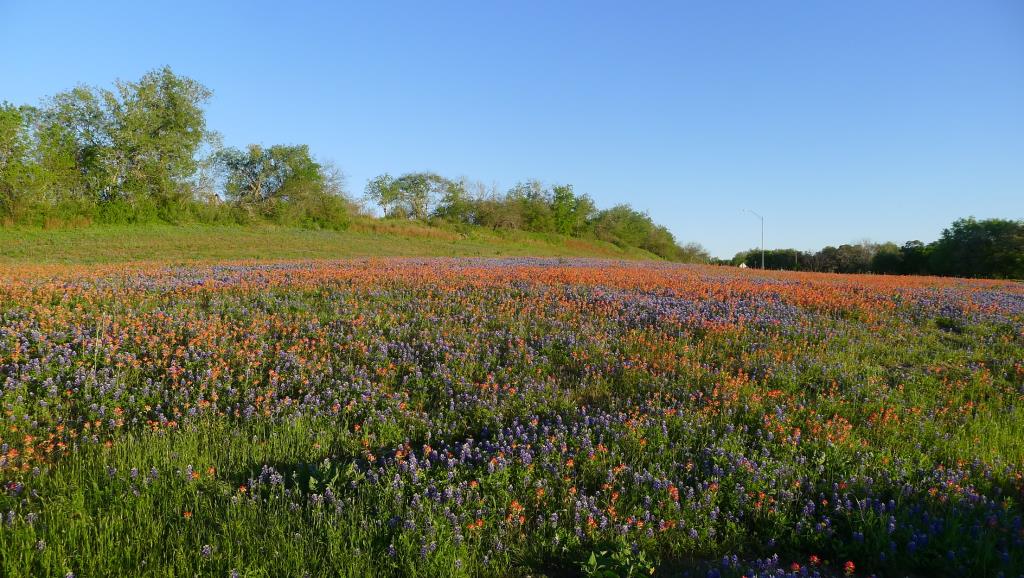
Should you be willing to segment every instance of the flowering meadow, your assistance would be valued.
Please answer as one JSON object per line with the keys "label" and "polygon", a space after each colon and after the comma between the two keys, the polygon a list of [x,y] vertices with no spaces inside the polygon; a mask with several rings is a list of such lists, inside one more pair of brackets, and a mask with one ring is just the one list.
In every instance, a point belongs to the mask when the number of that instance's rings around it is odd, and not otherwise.
{"label": "flowering meadow", "polygon": [[767,273],[726,268],[582,260],[385,259],[361,261],[181,266],[16,266],[0,273],[0,576],[331,576],[336,575],[545,576],[1020,576],[1024,566],[1024,283],[930,278]]}

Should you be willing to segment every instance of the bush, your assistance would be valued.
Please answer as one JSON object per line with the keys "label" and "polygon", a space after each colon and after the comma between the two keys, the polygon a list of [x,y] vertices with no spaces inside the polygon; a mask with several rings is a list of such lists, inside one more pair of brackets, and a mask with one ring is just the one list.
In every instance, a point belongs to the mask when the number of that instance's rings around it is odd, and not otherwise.
{"label": "bush", "polygon": [[131,200],[119,199],[100,204],[96,213],[97,221],[104,224],[135,224],[152,223],[159,220],[159,211],[157,205],[151,198],[141,197]]}
{"label": "bush", "polygon": [[347,206],[343,198],[328,194],[316,194],[295,205],[292,209],[296,213],[295,224],[305,227],[338,230],[346,230],[351,222]]}

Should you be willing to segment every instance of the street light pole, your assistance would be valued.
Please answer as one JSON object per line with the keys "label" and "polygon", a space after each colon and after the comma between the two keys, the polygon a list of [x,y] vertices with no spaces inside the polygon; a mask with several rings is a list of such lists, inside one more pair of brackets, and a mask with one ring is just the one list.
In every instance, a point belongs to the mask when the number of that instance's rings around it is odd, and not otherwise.
{"label": "street light pole", "polygon": [[743,209],[748,212],[760,219],[761,225],[761,243],[760,247],[761,251],[761,265],[762,271],[765,267],[765,261],[764,238],[764,218],[759,214],[749,209]]}

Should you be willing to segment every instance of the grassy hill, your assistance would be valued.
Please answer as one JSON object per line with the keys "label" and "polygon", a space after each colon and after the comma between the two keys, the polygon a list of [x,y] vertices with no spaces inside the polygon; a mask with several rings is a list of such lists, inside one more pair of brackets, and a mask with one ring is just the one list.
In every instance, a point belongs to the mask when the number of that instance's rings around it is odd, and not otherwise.
{"label": "grassy hill", "polygon": [[622,248],[606,242],[513,231],[506,232],[472,228],[462,231],[422,226],[403,222],[368,221],[355,223],[348,231],[313,230],[270,226],[158,225],[110,226],[58,229],[26,228],[0,228],[0,264],[39,263],[109,263],[143,261],[172,262],[207,262],[241,260],[321,259],[375,256],[553,256],[628,259],[659,259],[655,255],[637,248]]}

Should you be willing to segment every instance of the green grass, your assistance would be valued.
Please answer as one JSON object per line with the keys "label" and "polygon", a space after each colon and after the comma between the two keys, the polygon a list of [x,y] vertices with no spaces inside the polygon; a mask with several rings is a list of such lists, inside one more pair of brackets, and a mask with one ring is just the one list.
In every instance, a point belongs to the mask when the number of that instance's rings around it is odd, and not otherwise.
{"label": "green grass", "polygon": [[610,243],[515,231],[499,232],[473,228],[462,231],[385,221],[356,223],[349,231],[314,230],[271,226],[159,225],[123,225],[60,229],[26,228],[0,228],[0,264],[48,263],[53,264],[84,264],[146,261],[163,262],[207,262],[247,260],[326,259],[383,256],[507,256],[597,257],[619,259],[659,259],[655,255],[637,248],[621,248]]}

